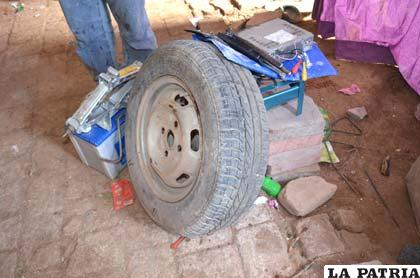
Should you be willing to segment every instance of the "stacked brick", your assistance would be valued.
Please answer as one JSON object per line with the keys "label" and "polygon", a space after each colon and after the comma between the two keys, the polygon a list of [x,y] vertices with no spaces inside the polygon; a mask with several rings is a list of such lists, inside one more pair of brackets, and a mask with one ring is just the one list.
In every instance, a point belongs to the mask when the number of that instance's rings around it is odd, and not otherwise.
{"label": "stacked brick", "polygon": [[305,96],[302,115],[296,116],[296,109],[297,101],[294,100],[284,105],[278,106],[267,111],[269,126],[270,145],[269,150],[269,157],[270,175],[277,180],[282,180],[285,175],[290,176],[291,172],[299,172],[303,174],[301,170],[313,166],[317,167],[321,155],[324,124],[324,120],[317,106],[310,97]]}

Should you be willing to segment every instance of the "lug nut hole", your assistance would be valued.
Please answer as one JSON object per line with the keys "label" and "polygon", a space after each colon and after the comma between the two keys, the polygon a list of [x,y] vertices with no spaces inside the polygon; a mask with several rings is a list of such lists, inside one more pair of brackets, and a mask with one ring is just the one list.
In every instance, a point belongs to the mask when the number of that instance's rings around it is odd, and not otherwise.
{"label": "lug nut hole", "polygon": [[167,135],[167,143],[170,148],[174,145],[174,141],[175,137],[174,134],[170,129]]}
{"label": "lug nut hole", "polygon": [[183,183],[189,179],[191,177],[187,174],[184,173],[180,175],[176,180],[178,183]]}

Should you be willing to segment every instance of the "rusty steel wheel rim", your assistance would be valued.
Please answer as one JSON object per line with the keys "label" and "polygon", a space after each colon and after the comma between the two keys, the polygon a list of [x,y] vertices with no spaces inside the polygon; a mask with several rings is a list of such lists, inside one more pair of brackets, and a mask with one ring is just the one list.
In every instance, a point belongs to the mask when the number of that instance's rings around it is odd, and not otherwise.
{"label": "rusty steel wheel rim", "polygon": [[192,189],[199,175],[202,158],[201,124],[196,103],[188,89],[177,78],[170,76],[163,76],[154,81],[144,92],[144,100],[139,108],[137,116],[137,125],[140,132],[137,136],[137,148],[141,166],[144,170],[147,183],[162,201],[176,202],[186,197]]}

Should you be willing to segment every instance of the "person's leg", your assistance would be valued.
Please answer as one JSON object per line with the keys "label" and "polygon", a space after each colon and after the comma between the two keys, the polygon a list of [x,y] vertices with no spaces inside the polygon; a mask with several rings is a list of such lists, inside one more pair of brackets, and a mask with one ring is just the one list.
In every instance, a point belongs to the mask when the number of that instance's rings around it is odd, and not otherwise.
{"label": "person's leg", "polygon": [[143,62],[153,51],[157,46],[156,39],[149,22],[144,5],[144,0],[107,0],[113,15],[118,23],[123,43],[125,55],[125,63],[129,64],[137,60]]}
{"label": "person's leg", "polygon": [[109,66],[116,66],[115,51],[115,43],[114,36],[110,20],[109,13],[104,0],[60,0],[60,4],[69,26],[76,38],[78,47],[77,52],[85,65],[93,71],[95,75],[106,71]]}

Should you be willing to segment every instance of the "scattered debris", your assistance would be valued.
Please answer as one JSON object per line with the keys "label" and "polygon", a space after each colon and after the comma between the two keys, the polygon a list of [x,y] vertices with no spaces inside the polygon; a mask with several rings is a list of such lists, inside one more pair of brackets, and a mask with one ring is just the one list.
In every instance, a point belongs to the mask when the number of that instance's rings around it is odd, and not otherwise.
{"label": "scattered debris", "polygon": [[95,195],[97,198],[107,200],[111,200],[113,199],[113,195],[112,192],[105,192],[103,193],[99,193]]}
{"label": "scattered debris", "polygon": [[180,236],[175,242],[171,243],[170,248],[174,250],[176,250],[179,246],[186,238],[184,236]]}
{"label": "scattered debris", "polygon": [[296,24],[301,22],[303,18],[303,17],[299,10],[294,6],[290,5],[287,5],[283,7],[283,16],[285,20],[291,23]]}
{"label": "scattered debris", "polygon": [[[342,174],[335,164],[336,163],[331,163],[332,166],[337,173],[344,181],[352,191],[362,197],[363,195],[360,191],[358,187],[357,183],[349,179],[346,175]],[[329,160],[327,161],[334,161],[333,157],[331,156],[333,155],[328,147],[326,147],[327,153],[329,157]],[[327,143],[328,141],[324,142]]]}
{"label": "scattered debris", "polygon": [[197,28],[198,28],[198,25],[199,21],[203,19],[203,17],[201,16],[199,17],[194,17],[189,19],[189,20],[194,27]]}
{"label": "scattered debris", "polygon": [[411,203],[411,206],[413,210],[416,220],[417,226],[419,229],[420,225],[420,157],[418,157],[414,164],[411,167],[411,168],[406,177],[406,184]]}
{"label": "scattered debris", "polygon": [[268,200],[269,199],[265,196],[260,196],[254,201],[254,205],[258,205],[267,204]]}
{"label": "scattered debris", "polygon": [[334,210],[329,213],[330,220],[334,226],[337,230],[346,230],[350,232],[359,233],[363,231],[363,224],[362,222],[358,216],[353,210],[347,209],[336,209],[338,210]]}
{"label": "scattered debris", "polygon": [[300,237],[303,233],[307,231],[309,229],[306,227],[304,227],[300,233],[298,233],[300,234],[294,237],[295,238],[290,238],[291,241],[292,239],[290,246],[289,244],[288,253],[290,253],[292,251],[296,244],[300,239]]}
{"label": "scattered debris", "polygon": [[379,192],[375,184],[371,178],[367,170],[365,168],[365,175],[367,176],[369,183],[372,187],[376,193],[383,205],[387,211],[392,220],[397,227],[400,228],[400,226],[398,222],[397,222],[390,209],[386,203],[382,196]]}
{"label": "scattered debris", "polygon": [[381,161],[380,171],[383,176],[390,176],[391,164],[391,160],[389,155],[388,155]]}
{"label": "scattered debris", "polygon": [[335,164],[335,163],[339,163],[340,161],[333,148],[330,142],[329,141],[325,141],[323,145],[322,151],[321,154],[320,162],[330,163]]}
{"label": "scattered debris", "polygon": [[277,198],[281,190],[282,189],[280,184],[269,177],[265,176],[262,187],[262,190],[268,195],[272,197]]}
{"label": "scattered debris", "polygon": [[[303,253],[307,259],[311,260],[323,256],[330,255],[341,252],[345,251],[344,245],[338,236],[334,228],[331,224],[327,215],[325,214],[321,214],[313,216],[302,219],[297,223],[296,228],[298,234],[300,234],[300,241],[302,245]],[[303,234],[302,232],[306,228],[307,229]]]}
{"label": "scattered debris", "polygon": [[288,183],[279,196],[278,199],[281,205],[287,209],[292,214],[298,216],[304,216],[310,213],[328,201],[333,196],[337,189],[336,185],[327,182],[322,178],[318,176],[299,178]]}
{"label": "scattered debris", "polygon": [[25,7],[24,3],[20,2],[11,2],[10,5],[14,8],[16,13],[21,12],[24,10],[24,5]]}
{"label": "scattered debris", "polygon": [[11,149],[16,153],[20,152],[19,151],[19,150],[18,146],[14,144],[14,145],[11,146]]}
{"label": "scattered debris", "polygon": [[353,119],[354,120],[359,121],[366,117],[367,115],[367,111],[365,107],[363,106],[359,107],[357,107],[347,110],[347,115]]}
{"label": "scattered debris", "polygon": [[420,263],[420,245],[407,245],[401,250],[397,260],[398,263],[404,265],[419,265]]}
{"label": "scattered debris", "polygon": [[[361,129],[350,117],[345,116],[338,119],[331,123],[331,132],[335,132],[350,135],[357,136],[361,136],[363,133]],[[348,131],[334,128],[339,122],[343,122],[343,121],[347,122],[352,126],[355,131]]]}
{"label": "scattered debris", "polygon": [[267,202],[268,207],[272,209],[277,209],[279,208],[279,204],[277,200],[275,199],[269,199]]}
{"label": "scattered debris", "polygon": [[323,270],[323,266],[316,262],[319,259],[317,258],[315,259],[310,261],[305,265],[301,268],[302,269],[291,277],[292,278],[297,278],[316,277],[320,277],[318,273],[321,273]]}
{"label": "scattered debris", "polygon": [[273,220],[270,209],[269,209],[267,205],[268,200],[267,197],[265,202],[257,205],[253,205],[248,212],[244,214],[234,226],[237,230],[247,227],[253,226],[269,221]]}
{"label": "scattered debris", "polygon": [[323,118],[324,122],[324,131],[323,129],[324,135],[324,141],[328,139],[331,134],[331,128],[330,121],[328,113],[329,112],[325,109],[320,107],[319,110]]}
{"label": "scattered debris", "polygon": [[361,91],[357,84],[352,84],[351,87],[345,88],[340,89],[339,92],[340,92],[347,95],[353,95],[357,93],[360,93]]}
{"label": "scattered debris", "polygon": [[113,199],[113,204],[114,210],[118,210],[127,206],[133,204],[134,200],[132,187],[131,183],[127,180],[124,179],[113,182],[111,186]]}
{"label": "scattered debris", "polygon": [[419,121],[420,121],[420,104],[418,104],[417,107],[415,114],[416,119]]}
{"label": "scattered debris", "polygon": [[[352,191],[362,197],[363,195],[359,189],[358,184],[352,181],[346,176],[342,174],[335,164],[330,162],[334,162],[334,155],[336,156],[329,141],[328,142],[329,138],[333,132],[356,136],[361,136],[363,133],[359,126],[350,118],[346,116],[336,120],[329,125],[329,132],[324,132],[324,143],[325,147],[324,150],[328,154],[328,159],[325,159],[325,153],[322,159],[326,162],[331,163],[332,166],[337,173],[344,181]],[[344,121],[349,122],[355,131],[350,131],[338,129],[334,128],[338,123]],[[351,151],[356,150],[355,146],[350,144],[334,141],[332,142],[347,145],[352,147]],[[324,117],[327,123],[328,116],[324,109]]]}

